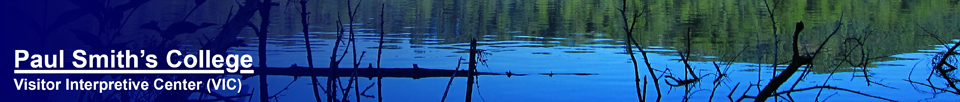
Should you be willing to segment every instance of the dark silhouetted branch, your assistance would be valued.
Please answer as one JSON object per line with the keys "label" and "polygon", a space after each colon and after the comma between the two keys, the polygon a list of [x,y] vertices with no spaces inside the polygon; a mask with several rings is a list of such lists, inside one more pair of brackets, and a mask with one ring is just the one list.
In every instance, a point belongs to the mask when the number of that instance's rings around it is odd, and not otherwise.
{"label": "dark silhouetted branch", "polygon": [[[622,0],[622,7],[618,10],[621,14],[624,24],[623,29],[626,34],[626,42],[627,46],[626,48],[627,54],[629,54],[634,65],[635,81],[636,90],[638,99],[642,101],[644,100],[644,92],[641,87],[639,82],[641,81],[639,76],[639,67],[637,59],[634,54],[632,45],[636,43],[635,39],[633,37],[633,31],[638,20],[637,19],[643,13],[634,13],[632,16],[633,20],[631,23],[628,19],[627,12],[627,0]],[[653,69],[650,64],[646,55],[646,53],[643,48],[636,44],[637,49],[639,49],[641,53],[648,68],[648,71],[652,77],[655,86],[658,94],[656,102],[659,102],[662,97],[661,92],[659,85],[658,80],[655,73],[653,73]]]}
{"label": "dark silhouetted branch", "polygon": [[804,91],[814,89],[824,88],[827,89],[833,89],[838,90],[845,91],[862,95],[870,97],[884,100],[894,102],[896,101],[894,100],[882,97],[872,95],[863,93],[861,92],[848,89],[840,88],[832,86],[813,86],[815,87],[803,88],[799,89],[791,90],[784,91],[773,94],[773,96],[777,96],[783,94],[795,92]]}
{"label": "dark silhouetted branch", "polygon": [[481,74],[476,72],[477,56],[478,51],[477,50],[477,43],[476,39],[472,39],[471,42],[470,46],[470,50],[468,70],[466,74],[468,78],[466,94],[465,102],[472,102],[473,85],[475,81],[475,79],[474,75]]}
{"label": "dark silhouetted branch", "polygon": [[[381,11],[380,18],[381,16],[380,29],[381,29],[379,42],[377,58],[377,70],[378,68],[377,75],[378,73],[377,82],[377,96],[378,102],[383,102],[382,87],[382,81],[383,77],[382,76],[382,72],[380,69],[381,59],[385,33],[386,29],[384,29],[384,25],[385,21],[384,15],[385,3],[382,3],[381,7]],[[459,67],[460,66],[456,67],[459,68]]]}
{"label": "dark silhouetted branch", "polygon": [[935,87],[931,85],[925,84],[920,82],[916,82],[911,80],[904,79],[904,81],[907,81],[913,83],[918,84],[932,88],[938,90],[947,92],[960,95],[960,92],[948,90],[947,89]]}
{"label": "dark silhouetted branch", "polygon": [[[268,37],[267,37],[270,21],[270,11],[272,4],[272,0],[264,0],[261,4],[255,6],[260,6],[259,13],[261,18],[260,29],[257,34],[259,42],[258,51],[259,65],[260,69],[266,69],[267,65],[266,61],[267,59],[266,48],[266,44]],[[260,85],[260,102],[269,102],[268,93],[268,85],[267,78],[266,74],[261,73],[259,77]],[[248,0],[247,2],[260,2],[258,1],[252,1]]]}
{"label": "dark silhouetted branch", "polygon": [[[307,56],[306,55],[307,59],[308,67],[310,68],[314,68],[312,52],[312,48],[310,42],[311,42],[309,38],[309,26],[308,17],[309,11],[308,13],[306,7],[307,9],[306,3],[307,5],[308,0],[300,0],[299,2],[301,10],[300,16],[301,16],[302,31],[303,33],[305,44]],[[317,102],[320,102],[321,100],[320,96],[317,82],[318,78],[314,75],[315,76],[311,76],[311,81],[314,94],[313,96]],[[311,72],[314,73],[316,72]]]}
{"label": "dark silhouetted branch", "polygon": [[822,49],[826,42],[827,42],[834,36],[841,26],[842,22],[843,15],[841,12],[840,20],[837,25],[836,29],[825,39],[812,55],[805,55],[799,53],[799,37],[800,33],[804,28],[803,23],[798,21],[795,32],[793,38],[793,57],[789,65],[781,74],[777,76],[768,83],[758,94],[755,101],[758,102],[763,102],[775,91],[795,73],[802,65],[806,65],[811,63],[816,56]]}
{"label": "dark silhouetted branch", "polygon": [[[449,89],[452,84],[452,82],[457,75],[457,73],[453,73],[452,77],[451,75],[449,82],[448,80],[448,84],[445,89],[445,90],[441,99],[441,102],[445,102],[445,100],[449,91]],[[455,70],[459,70],[460,66],[460,64],[461,64],[463,60],[462,57],[458,59],[458,61],[457,65],[458,65],[455,69]]]}

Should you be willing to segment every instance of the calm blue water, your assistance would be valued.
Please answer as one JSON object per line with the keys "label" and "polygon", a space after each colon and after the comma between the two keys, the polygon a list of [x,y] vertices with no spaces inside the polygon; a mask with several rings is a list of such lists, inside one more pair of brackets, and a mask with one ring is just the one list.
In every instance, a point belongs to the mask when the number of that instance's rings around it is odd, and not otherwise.
{"label": "calm blue water", "polygon": [[[479,66],[477,71],[502,73],[508,71],[521,74],[532,74],[527,76],[479,76],[473,101],[503,102],[546,101],[637,101],[633,80],[632,64],[621,45],[597,44],[579,44],[575,46],[557,46],[548,43],[561,43],[568,39],[530,36],[515,36],[515,38],[547,39],[547,45],[541,41],[524,41],[498,40],[492,35],[488,35],[478,48],[491,54],[486,56],[487,66]],[[928,45],[936,49],[927,49],[889,56],[899,60],[872,62],[875,66],[869,67],[867,73],[871,81],[875,82],[868,85],[861,71],[847,72],[808,74],[797,84],[796,89],[826,84],[886,98],[903,101],[958,101],[957,95],[945,94],[936,94],[934,89],[905,81],[909,78],[923,83],[932,69],[931,58],[946,50],[942,45]],[[421,68],[453,69],[460,65],[464,70],[467,64],[458,64],[456,60],[469,55],[463,52],[470,48],[468,43],[440,44],[429,42],[443,42],[443,39],[411,39],[407,33],[395,33],[386,38],[390,43],[384,43],[382,68],[410,68],[412,64],[418,64]],[[729,63],[721,62],[721,70],[728,74],[716,90],[715,101],[729,101],[728,96],[732,91],[734,101],[750,88],[746,95],[755,96],[758,89],[749,85],[757,83],[759,74],[761,84],[766,84],[772,76],[772,66],[764,63],[759,68],[756,63],[738,62]],[[384,78],[383,83],[384,101],[440,101],[449,77],[417,78]],[[661,82],[664,101],[680,101],[686,96],[692,101],[708,101],[715,85],[711,84],[716,77],[716,70],[711,62],[694,61],[690,63],[698,75],[706,75],[701,81],[687,86],[671,87]],[[299,33],[292,36],[268,38],[269,58],[267,62],[272,66],[306,65],[304,44]],[[269,76],[270,94],[286,89],[279,97],[279,101],[313,101],[309,77],[302,77],[295,82],[291,76]],[[683,63],[679,62],[674,47],[662,46],[646,46],[646,50],[651,52],[648,56],[653,67],[664,72],[656,72],[660,74],[680,76],[684,74]],[[797,101],[884,101],[849,92],[826,89],[814,89],[790,94]],[[314,47],[315,66],[328,66],[330,50],[335,39],[331,39],[335,32],[310,32]],[[378,35],[370,33],[357,33],[357,52],[367,51],[367,55],[361,60],[363,69],[367,63],[375,63]],[[466,82],[466,77],[458,77],[453,81],[447,101],[463,101]],[[231,52],[256,54],[255,42],[254,46],[234,48]],[[536,73],[594,73],[599,75],[580,76],[572,75],[561,75],[549,76]],[[799,77],[801,71],[780,87],[781,91],[789,89]],[[360,77],[360,87],[372,85],[377,81]],[[650,100],[656,97],[652,81],[647,92]],[[251,88],[257,87],[258,80],[252,78],[244,81]],[[349,67],[351,52],[340,66]],[[946,86],[942,80],[932,80],[935,86]],[[376,95],[376,87],[372,87],[365,95]],[[709,55],[698,55],[705,59],[715,59],[716,57]],[[376,98],[362,98],[362,101],[376,101]],[[594,41],[616,41],[611,39],[594,39]],[[648,76],[645,69],[641,69],[641,76]],[[426,44],[410,44],[411,40]],[[321,78],[319,82],[325,82],[325,78]],[[347,76],[340,80],[349,80]]]}

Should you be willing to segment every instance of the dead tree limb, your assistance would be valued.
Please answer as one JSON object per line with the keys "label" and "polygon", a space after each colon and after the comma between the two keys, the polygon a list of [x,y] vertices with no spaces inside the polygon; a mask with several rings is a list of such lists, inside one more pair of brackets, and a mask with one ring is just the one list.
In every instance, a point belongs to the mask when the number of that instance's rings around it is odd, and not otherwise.
{"label": "dead tree limb", "polygon": [[797,23],[795,32],[793,38],[792,44],[793,50],[793,54],[791,62],[787,68],[779,75],[770,81],[758,94],[755,101],[758,102],[762,102],[766,101],[766,98],[770,97],[773,93],[775,91],[795,73],[802,65],[806,65],[812,63],[812,61],[820,51],[822,51],[823,47],[837,32],[842,25],[843,17],[843,13],[841,13],[840,19],[837,23],[837,27],[835,29],[820,45],[815,51],[815,53],[811,54],[801,54],[799,51],[799,37],[800,33],[804,27],[802,22]]}
{"label": "dead tree limb", "polygon": [[[835,87],[833,86],[813,86],[815,87],[803,88],[799,89],[791,90],[784,91],[773,94],[773,96],[778,96],[782,94],[786,94],[788,93],[804,91],[814,89],[832,89],[850,92],[853,93],[863,95],[869,97],[880,99],[893,102],[897,102],[894,100],[878,96],[876,96],[864,93],[861,92],[848,89]],[[762,100],[758,98],[757,100]]]}
{"label": "dead tree limb", "polygon": [[634,44],[641,53],[648,68],[648,71],[652,77],[656,89],[658,94],[656,102],[659,102],[662,97],[661,91],[658,80],[655,73],[653,72],[653,68],[651,67],[645,52],[642,47],[639,46],[639,44],[636,44],[636,40],[633,37],[633,31],[638,20],[637,19],[643,13],[634,13],[632,17],[633,21],[629,23],[626,9],[627,11],[627,0],[622,0],[622,8],[618,9],[621,14],[624,24],[623,29],[626,34],[626,51],[630,56],[633,63],[635,75],[635,84],[638,100],[644,100],[643,90],[641,90],[640,81],[641,81],[639,73],[639,67],[638,62],[634,53],[632,49],[635,47],[630,45]]}

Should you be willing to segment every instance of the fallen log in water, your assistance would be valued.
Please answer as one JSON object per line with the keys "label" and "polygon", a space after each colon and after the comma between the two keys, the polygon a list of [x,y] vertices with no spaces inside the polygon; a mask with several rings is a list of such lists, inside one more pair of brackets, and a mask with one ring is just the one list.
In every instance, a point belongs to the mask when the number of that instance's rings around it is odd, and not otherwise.
{"label": "fallen log in water", "polygon": [[[397,77],[412,78],[416,79],[428,77],[450,77],[450,74],[457,73],[457,77],[466,77],[468,71],[464,70],[431,69],[421,68],[381,68],[383,78],[384,77]],[[332,70],[329,68],[317,68],[295,67],[289,68],[266,68],[262,69],[256,68],[251,69],[259,69],[254,73],[263,73],[267,75],[275,75],[298,76],[329,76],[330,73],[310,73],[313,72],[328,72]],[[373,68],[361,68],[356,70],[359,77],[365,77],[370,78],[377,77],[377,69]],[[340,69],[335,69],[338,75],[352,75],[355,69],[339,68]],[[505,75],[501,73],[483,72],[477,72],[476,75]]]}
{"label": "fallen log in water", "polygon": [[[423,68],[381,68],[383,78],[384,77],[388,77],[411,78],[415,79],[431,77],[450,77],[453,73],[457,73],[455,77],[466,77],[468,71],[464,70],[433,69]],[[295,66],[297,67],[283,68],[266,68],[262,69],[251,67],[251,69],[257,69],[255,73],[263,73],[267,75],[274,75],[297,76],[329,76],[330,73],[310,73],[313,72],[328,72],[332,70],[329,68],[310,68]],[[361,68],[357,70],[359,77],[365,77],[370,78],[377,77],[377,69],[373,68]],[[524,76],[528,74],[520,74],[507,72],[503,73],[487,72],[476,72],[475,76],[480,75],[497,75],[520,76]],[[340,68],[339,69],[335,69],[338,75],[352,75],[354,69]],[[593,73],[552,73],[552,75],[598,75]],[[546,74],[540,73],[546,75]]]}

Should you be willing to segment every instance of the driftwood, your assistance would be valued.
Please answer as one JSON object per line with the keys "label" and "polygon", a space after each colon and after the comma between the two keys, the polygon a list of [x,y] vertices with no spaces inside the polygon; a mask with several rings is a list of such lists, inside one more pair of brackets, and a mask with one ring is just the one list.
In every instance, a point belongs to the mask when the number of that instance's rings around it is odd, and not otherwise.
{"label": "driftwood", "polygon": [[[407,78],[420,79],[418,78],[441,77],[451,77],[452,74],[456,73],[455,77],[461,77],[485,75],[499,75],[520,76],[524,76],[529,74],[520,74],[508,72],[503,73],[489,72],[476,72],[472,75],[467,75],[468,71],[466,70],[431,69],[427,68],[380,68],[383,77]],[[260,74],[273,75],[296,76],[330,76],[330,73],[316,73],[319,72],[328,72],[332,71],[331,68],[310,68],[295,66],[294,67],[284,68],[263,68],[263,69],[252,67],[250,69],[258,69],[254,72]],[[377,74],[378,70],[375,68],[361,68],[357,70],[358,77],[374,78],[378,76]],[[598,75],[594,73],[555,73],[551,72],[549,73],[536,73],[540,75],[576,75],[580,76],[593,75]],[[352,74],[354,69],[340,68],[334,68],[338,75]]]}
{"label": "driftwood", "polygon": [[806,65],[812,63],[813,59],[820,53],[826,44],[837,32],[842,25],[843,16],[841,12],[840,20],[837,22],[837,26],[832,33],[831,32],[824,41],[820,43],[820,45],[815,51],[812,55],[800,54],[798,46],[800,45],[799,38],[800,32],[804,29],[802,21],[797,23],[795,32],[793,38],[793,53],[791,62],[787,68],[768,83],[767,86],[762,89],[755,98],[755,102],[764,102],[768,97],[774,96],[774,92],[794,74],[802,65]]}
{"label": "driftwood", "polygon": [[[381,68],[383,78],[384,77],[399,77],[412,78],[416,79],[428,77],[450,77],[450,74],[457,73],[457,77],[466,77],[468,71],[464,70],[456,70],[436,69],[414,68]],[[251,68],[254,69],[259,69],[254,73],[260,73],[268,75],[276,75],[299,76],[330,76],[330,73],[314,73],[317,72],[329,72],[335,70],[336,74],[341,75],[349,75],[353,73],[354,69],[340,68],[317,68],[295,67],[289,68],[265,68],[261,69],[257,68]],[[361,68],[356,70],[359,77],[364,77],[373,78],[378,76],[377,73],[378,70],[374,68]],[[477,75],[503,75],[505,74],[486,72],[476,72]]]}

